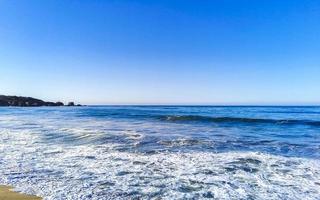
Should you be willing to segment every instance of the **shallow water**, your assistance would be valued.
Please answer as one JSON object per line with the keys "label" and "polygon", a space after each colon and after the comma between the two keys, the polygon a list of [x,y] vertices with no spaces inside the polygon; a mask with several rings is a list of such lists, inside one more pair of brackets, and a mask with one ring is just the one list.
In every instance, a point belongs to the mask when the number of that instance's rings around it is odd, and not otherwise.
{"label": "shallow water", "polygon": [[28,108],[0,108],[0,184],[14,185],[19,191],[42,196],[46,199],[203,199],[207,198],[224,199],[320,199],[320,107],[230,107],[137,106],[93,106],[87,107]]}

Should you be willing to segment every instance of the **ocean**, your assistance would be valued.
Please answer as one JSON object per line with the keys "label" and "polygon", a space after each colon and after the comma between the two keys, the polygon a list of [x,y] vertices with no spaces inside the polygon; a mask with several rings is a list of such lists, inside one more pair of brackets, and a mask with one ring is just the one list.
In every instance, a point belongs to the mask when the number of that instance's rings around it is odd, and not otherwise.
{"label": "ocean", "polygon": [[220,106],[85,106],[81,107],[48,107],[26,108],[4,107],[0,108],[0,184],[11,185],[21,192],[38,195],[46,199],[100,199],[233,199],[320,199],[320,107],[296,107]]}

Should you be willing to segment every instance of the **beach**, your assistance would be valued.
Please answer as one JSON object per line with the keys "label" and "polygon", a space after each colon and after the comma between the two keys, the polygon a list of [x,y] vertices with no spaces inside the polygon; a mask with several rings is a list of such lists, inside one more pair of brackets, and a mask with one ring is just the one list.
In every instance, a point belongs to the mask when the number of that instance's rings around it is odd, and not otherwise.
{"label": "beach", "polygon": [[13,188],[9,186],[6,186],[0,185],[0,199],[3,200],[41,200],[42,198],[32,195],[28,195],[16,192],[12,190]]}

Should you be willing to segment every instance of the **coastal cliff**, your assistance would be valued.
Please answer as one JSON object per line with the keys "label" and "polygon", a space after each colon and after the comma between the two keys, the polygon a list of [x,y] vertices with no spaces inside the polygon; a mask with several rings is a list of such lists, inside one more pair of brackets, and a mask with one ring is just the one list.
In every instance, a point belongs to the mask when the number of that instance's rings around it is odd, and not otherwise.
{"label": "coastal cliff", "polygon": [[[63,106],[65,105],[61,102],[48,102],[38,99],[30,97],[12,96],[0,95],[0,106],[11,106],[26,107],[30,107],[49,106]],[[70,102],[66,105],[70,106],[74,106],[74,102]],[[76,106],[81,106],[79,105],[78,105]]]}

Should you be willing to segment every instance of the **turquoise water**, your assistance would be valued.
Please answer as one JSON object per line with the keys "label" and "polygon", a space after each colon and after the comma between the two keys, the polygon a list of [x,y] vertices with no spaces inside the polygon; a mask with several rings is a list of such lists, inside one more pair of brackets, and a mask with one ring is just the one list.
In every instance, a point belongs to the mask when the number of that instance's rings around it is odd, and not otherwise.
{"label": "turquoise water", "polygon": [[19,191],[42,196],[46,199],[204,199],[208,198],[223,199],[320,199],[320,107],[233,107],[191,106],[88,106],[90,107],[22,108],[0,108],[0,184],[9,184],[15,186]]}

